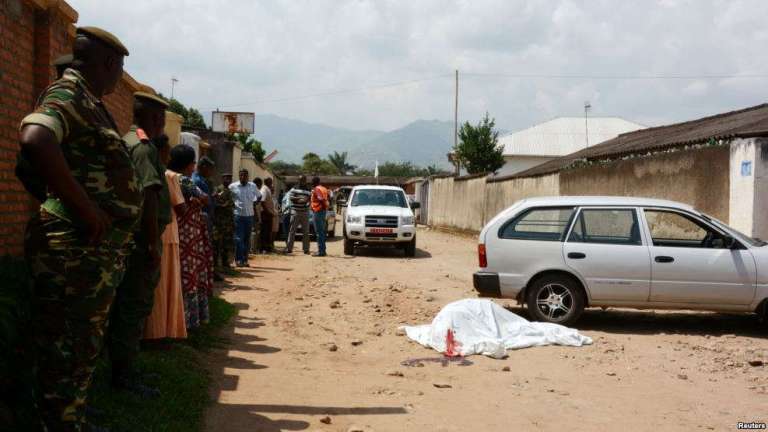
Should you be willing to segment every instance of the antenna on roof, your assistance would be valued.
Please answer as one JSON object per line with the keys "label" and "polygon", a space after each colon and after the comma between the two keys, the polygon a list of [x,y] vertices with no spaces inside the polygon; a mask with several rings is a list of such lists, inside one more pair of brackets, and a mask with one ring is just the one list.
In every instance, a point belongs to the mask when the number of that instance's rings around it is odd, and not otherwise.
{"label": "antenna on roof", "polygon": [[585,133],[586,145],[587,149],[589,146],[588,125],[588,113],[592,106],[591,105],[589,101],[585,101],[584,104],[585,129]]}

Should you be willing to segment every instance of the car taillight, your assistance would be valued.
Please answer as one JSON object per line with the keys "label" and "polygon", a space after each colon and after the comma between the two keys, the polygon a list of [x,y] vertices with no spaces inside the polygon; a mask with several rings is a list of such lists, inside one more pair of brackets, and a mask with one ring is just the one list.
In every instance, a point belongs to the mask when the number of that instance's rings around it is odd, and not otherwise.
{"label": "car taillight", "polygon": [[486,247],[483,243],[478,245],[478,250],[479,264],[480,268],[485,268],[488,266],[487,257]]}

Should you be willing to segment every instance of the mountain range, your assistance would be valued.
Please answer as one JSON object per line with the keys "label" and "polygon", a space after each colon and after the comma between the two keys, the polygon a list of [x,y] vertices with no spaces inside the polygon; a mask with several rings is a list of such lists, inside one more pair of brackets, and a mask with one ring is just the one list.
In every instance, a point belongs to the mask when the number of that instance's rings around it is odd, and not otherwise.
{"label": "mountain range", "polygon": [[255,136],[262,142],[265,151],[279,150],[275,159],[300,164],[304,153],[313,152],[323,157],[334,152],[349,152],[348,161],[354,165],[372,169],[376,160],[380,163],[389,162],[411,162],[418,166],[436,165],[442,167],[449,166],[445,155],[452,149],[453,123],[435,120],[417,120],[401,128],[392,131],[362,130],[353,130],[306,122],[268,114],[255,116]]}

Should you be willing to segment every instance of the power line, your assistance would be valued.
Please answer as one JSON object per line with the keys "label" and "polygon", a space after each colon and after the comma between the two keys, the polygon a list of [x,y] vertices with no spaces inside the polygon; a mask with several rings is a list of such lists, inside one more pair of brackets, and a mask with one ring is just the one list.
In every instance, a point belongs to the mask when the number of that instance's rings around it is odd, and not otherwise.
{"label": "power line", "polygon": [[600,80],[700,80],[723,79],[764,79],[768,78],[768,74],[734,74],[712,75],[580,75],[558,74],[530,74],[508,73],[463,73],[462,76],[475,77],[517,78],[522,79],[577,79]]}
{"label": "power line", "polygon": [[231,108],[268,103],[293,101],[326,96],[331,96],[375,90],[380,89],[410,85],[422,82],[430,81],[453,76],[453,74],[443,74],[434,76],[405,81],[395,82],[358,88],[333,90],[303,95],[261,100],[253,102],[235,104],[220,106],[216,108],[210,108],[207,110],[212,110],[220,108]]}
{"label": "power line", "polygon": [[[708,75],[618,75],[554,74],[496,73],[466,72],[461,75],[470,78],[501,78],[524,79],[567,79],[594,80],[706,80],[729,79],[768,79],[768,74],[730,74]],[[263,104],[295,101],[328,96],[335,96],[363,92],[373,90],[405,86],[418,83],[453,77],[455,73],[448,73],[417,79],[382,84],[356,88],[331,90],[308,94],[259,100],[251,102],[223,105],[212,108],[203,109],[203,111],[211,111],[223,108],[233,108]]]}

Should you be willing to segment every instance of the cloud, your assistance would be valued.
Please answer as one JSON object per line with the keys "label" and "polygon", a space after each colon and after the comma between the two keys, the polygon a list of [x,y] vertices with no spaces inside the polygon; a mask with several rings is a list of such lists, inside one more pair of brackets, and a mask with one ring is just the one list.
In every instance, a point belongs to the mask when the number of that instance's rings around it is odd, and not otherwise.
{"label": "cloud", "polygon": [[[80,13],[80,24],[106,27],[122,38],[132,52],[126,67],[135,78],[169,94],[171,76],[179,77],[176,96],[185,103],[207,111],[217,107],[279,115],[357,129],[394,129],[416,119],[453,119],[453,69],[460,69],[460,120],[475,122],[487,111],[497,119],[497,126],[511,131],[560,115],[582,115],[584,100],[592,102],[592,115],[615,115],[646,124],[672,122],[763,103],[768,93],[768,79],[661,80],[657,79],[514,78],[481,74],[610,76],[768,74],[768,58],[763,54],[768,37],[762,20],[768,13],[768,2],[760,0],[663,1],[555,0],[545,2],[497,0],[421,0],[416,2],[361,0],[217,0],[134,0],[130,2],[95,0],[68,0]],[[353,89],[436,76],[443,77],[403,86],[310,98],[284,99],[342,89]]]}

